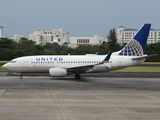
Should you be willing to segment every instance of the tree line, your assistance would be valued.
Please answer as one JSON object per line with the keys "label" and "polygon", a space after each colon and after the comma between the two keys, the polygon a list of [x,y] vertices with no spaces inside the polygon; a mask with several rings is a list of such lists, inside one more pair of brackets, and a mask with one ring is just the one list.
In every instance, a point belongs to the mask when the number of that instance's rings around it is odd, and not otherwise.
{"label": "tree line", "polygon": [[[100,45],[96,45],[92,46],[90,45],[84,46],[86,45],[80,45],[79,47],[75,48],[68,47],[67,45],[60,46],[59,44],[55,43],[48,43],[42,46],[43,45],[39,45],[35,44],[35,42],[26,38],[21,38],[19,42],[18,43],[8,38],[0,38],[0,60],[10,60],[19,57],[23,56],[38,55],[66,55],[70,53],[72,55],[77,55],[94,54],[98,51],[101,55],[108,54],[110,50],[115,51],[117,51],[121,49],[125,46],[125,44],[121,45],[117,43],[116,33],[115,29],[111,29],[108,36],[107,37],[109,41],[108,42],[104,42]],[[158,56],[152,57],[147,59],[147,61],[158,62],[160,62],[160,43],[154,43],[156,44],[151,44],[147,45],[145,52],[145,54],[149,54],[147,55],[154,54],[159,54]]]}
{"label": "tree line", "polygon": [[[103,42],[100,46],[96,45],[93,46],[89,45],[85,46],[81,45],[79,47],[75,48],[68,47],[67,45],[60,46],[58,43],[48,43],[42,46],[43,45],[38,45],[34,42],[31,40],[26,39],[28,38],[21,38],[21,39],[18,43],[10,39],[6,38],[0,38],[0,60],[12,60],[10,59],[16,58],[22,56],[39,55],[66,55],[70,53],[72,55],[79,55],[90,54],[94,54],[97,52],[99,52],[101,54],[106,54],[109,52],[108,45],[106,42]],[[118,47],[121,48],[121,46]],[[118,51],[118,48],[117,49]]]}

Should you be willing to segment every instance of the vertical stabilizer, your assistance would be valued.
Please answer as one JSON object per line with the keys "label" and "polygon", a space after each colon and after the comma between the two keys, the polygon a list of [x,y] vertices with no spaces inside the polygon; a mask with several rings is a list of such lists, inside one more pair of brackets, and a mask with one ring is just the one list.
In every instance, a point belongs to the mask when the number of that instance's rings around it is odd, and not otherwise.
{"label": "vertical stabilizer", "polygon": [[132,40],[130,40],[130,42],[121,50],[120,51],[118,55],[123,56],[142,56],[146,47],[146,45],[150,29],[151,25],[152,24],[144,24],[138,31],[135,36],[134,36]]}

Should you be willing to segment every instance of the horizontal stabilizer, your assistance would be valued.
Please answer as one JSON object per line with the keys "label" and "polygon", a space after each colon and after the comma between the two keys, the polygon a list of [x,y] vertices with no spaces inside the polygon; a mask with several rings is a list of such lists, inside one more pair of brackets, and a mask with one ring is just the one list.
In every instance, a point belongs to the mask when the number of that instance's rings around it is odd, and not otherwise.
{"label": "horizontal stabilizer", "polygon": [[159,54],[153,54],[152,55],[148,55],[138,56],[131,59],[133,60],[139,60],[152,57],[157,55]]}

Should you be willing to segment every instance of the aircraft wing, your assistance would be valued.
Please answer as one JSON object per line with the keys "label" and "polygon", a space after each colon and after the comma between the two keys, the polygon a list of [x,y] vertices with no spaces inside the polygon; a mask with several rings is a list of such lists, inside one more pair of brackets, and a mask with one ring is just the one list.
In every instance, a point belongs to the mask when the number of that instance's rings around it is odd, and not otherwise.
{"label": "aircraft wing", "polygon": [[112,51],[104,58],[104,60],[103,61],[99,63],[95,63],[87,65],[83,65],[79,64],[80,65],[69,66],[65,68],[69,71],[76,71],[74,70],[82,71],[86,71],[93,68],[95,65],[104,64],[104,61],[109,61],[110,57],[111,57]]}
{"label": "aircraft wing", "polygon": [[90,69],[91,69],[95,66],[93,65],[94,66],[90,66],[76,67],[68,68],[67,71],[69,72],[73,72],[77,71],[81,73],[84,73]]}
{"label": "aircraft wing", "polygon": [[148,55],[138,56],[131,59],[133,60],[139,60],[152,57],[157,55],[159,54],[154,54],[152,55]]}

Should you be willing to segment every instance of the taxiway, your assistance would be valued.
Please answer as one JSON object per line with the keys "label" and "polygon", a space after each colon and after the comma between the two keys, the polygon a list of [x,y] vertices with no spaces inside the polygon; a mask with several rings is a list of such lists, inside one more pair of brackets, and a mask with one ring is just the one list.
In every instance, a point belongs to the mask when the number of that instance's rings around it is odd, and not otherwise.
{"label": "taxiway", "polygon": [[4,120],[54,120],[148,120],[156,120],[160,119],[160,78],[113,78],[102,78],[86,77],[79,81],[75,81],[73,77],[61,78],[39,77],[25,77],[22,80],[14,76],[10,77],[4,76],[0,76],[0,118]]}

